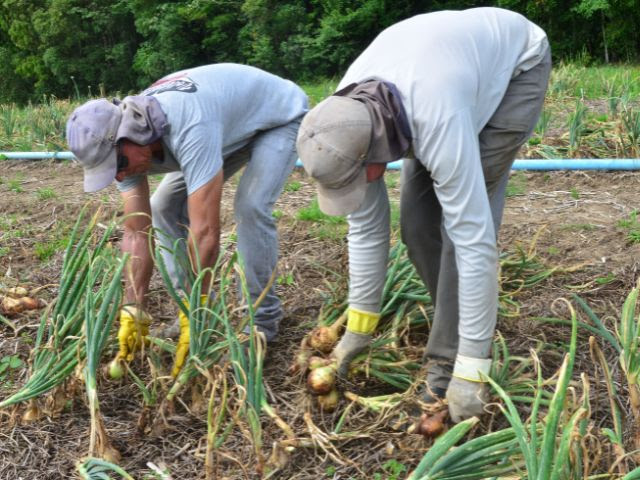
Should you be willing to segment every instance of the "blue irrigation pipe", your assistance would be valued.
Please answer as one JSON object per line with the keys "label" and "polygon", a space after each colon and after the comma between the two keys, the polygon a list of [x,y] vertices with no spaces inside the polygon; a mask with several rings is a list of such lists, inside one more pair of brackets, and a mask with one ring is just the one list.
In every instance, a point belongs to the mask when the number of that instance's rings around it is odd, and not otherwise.
{"label": "blue irrigation pipe", "polygon": [[[640,159],[516,159],[512,168],[516,170],[628,170],[640,170]],[[70,152],[0,152],[0,158],[26,160],[57,159],[75,159],[74,155]],[[402,159],[388,164],[387,168],[392,169],[401,169]],[[298,159],[296,166],[301,167],[302,165]]]}

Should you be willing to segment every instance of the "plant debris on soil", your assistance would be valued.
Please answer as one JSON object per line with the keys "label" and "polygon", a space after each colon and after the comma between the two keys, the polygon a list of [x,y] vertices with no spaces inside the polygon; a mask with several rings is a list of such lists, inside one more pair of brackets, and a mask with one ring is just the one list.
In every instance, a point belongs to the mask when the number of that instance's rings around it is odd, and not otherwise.
{"label": "plant debris on soil", "polygon": [[[274,477],[288,479],[349,478],[387,478],[386,465],[390,459],[410,470],[418,463],[433,441],[420,435],[409,435],[405,426],[399,427],[396,409],[386,409],[377,415],[342,397],[336,410],[319,410],[306,390],[305,377],[287,372],[305,335],[314,327],[321,307],[331,289],[346,292],[347,253],[344,226],[337,224],[332,235],[315,223],[296,219],[298,210],[309,206],[316,189],[301,171],[295,171],[289,181],[300,184],[284,191],[277,203],[280,250],[277,290],[285,312],[277,341],[269,345],[264,376],[268,401],[300,437],[321,436],[326,443],[282,452],[270,448],[283,434],[266,417],[263,422],[265,456],[279,457],[281,467]],[[640,243],[630,238],[629,225],[624,223],[638,207],[640,172],[556,172],[513,172],[498,244],[503,252],[519,245],[527,249],[535,238],[536,257],[547,266],[566,269],[518,293],[519,315],[499,318],[497,327],[512,354],[525,356],[540,342],[557,346],[558,352],[566,352],[570,328],[537,322],[534,318],[559,316],[553,301],[577,292],[600,317],[615,316],[640,276]],[[55,298],[64,248],[64,240],[82,207],[89,203],[89,212],[100,206],[110,215],[117,214],[121,202],[115,187],[93,195],[82,193],[82,168],[68,162],[42,161],[38,162],[4,161],[0,181],[0,287],[9,288],[19,286],[37,290],[37,301],[48,302]],[[173,479],[203,479],[207,428],[206,411],[184,393],[161,436],[143,432],[136,427],[143,407],[141,393],[129,377],[122,382],[99,380],[100,409],[109,438],[122,455],[120,465],[136,478],[154,478],[148,461],[167,470]],[[68,384],[65,408],[30,424],[19,421],[26,405],[0,412],[0,479],[55,479],[75,477],[75,462],[87,455],[90,416],[82,390]],[[0,321],[0,358],[21,358],[23,367],[9,368],[0,373],[0,400],[17,389],[28,378],[28,362],[42,310],[24,309]],[[233,432],[218,452],[219,478],[255,478],[252,444],[239,432]],[[149,312],[157,323],[173,321],[178,312],[155,273],[149,298]],[[611,426],[604,385],[592,379],[593,417],[600,428]],[[233,199],[235,184],[233,179],[225,185],[223,203],[223,242],[233,242]],[[580,333],[574,378],[593,369],[588,347],[588,334]],[[378,395],[392,391],[372,381],[349,386],[357,395]],[[562,354],[540,357],[546,379],[561,365]],[[492,422],[507,425],[497,408],[475,428],[482,432],[490,431]],[[350,436],[334,434],[334,427],[346,408],[350,409],[340,431],[354,433]],[[133,370],[143,375],[148,366],[138,358],[132,363]],[[611,452],[601,452],[603,473],[610,466]],[[392,201],[398,202],[399,180],[389,189]],[[630,438],[636,431],[630,414],[625,429]],[[43,187],[52,190],[52,195],[37,195]],[[606,350],[607,357],[615,364],[615,352]],[[19,178],[20,188],[15,188],[14,178]],[[620,398],[624,410],[628,399]],[[106,365],[111,352],[102,359]]]}

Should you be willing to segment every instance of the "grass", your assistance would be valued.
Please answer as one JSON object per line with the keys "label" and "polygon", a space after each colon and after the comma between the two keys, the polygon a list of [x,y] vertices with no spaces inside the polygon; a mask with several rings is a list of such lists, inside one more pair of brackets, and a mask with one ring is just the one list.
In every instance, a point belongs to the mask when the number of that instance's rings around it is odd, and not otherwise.
{"label": "grass", "polygon": [[597,229],[598,228],[596,225],[588,223],[573,223],[569,224],[561,225],[560,229],[568,231],[593,231]]}
{"label": "grass", "polygon": [[[557,158],[570,157],[607,158],[625,156],[636,158],[640,151],[640,113],[638,105],[640,98],[640,65],[600,65],[586,66],[584,62],[561,62],[554,65],[548,90],[546,103],[535,129],[535,134],[526,145],[523,152],[524,156],[532,158]],[[65,121],[72,110],[89,98],[60,99],[50,96],[43,96],[40,102],[23,106],[12,104],[0,106],[0,151],[29,151],[42,150],[59,151],[68,149],[64,137]],[[300,84],[308,95],[311,108],[335,91],[339,81],[338,77]],[[284,188],[288,192],[295,191],[296,183],[292,182]],[[394,177],[390,176],[387,181],[390,188],[395,188]],[[554,139],[550,145],[549,136]]]}
{"label": "grass", "polygon": [[640,222],[638,219],[638,210],[633,210],[629,215],[629,217],[621,220],[618,222],[618,226],[626,230],[627,234],[627,239],[632,243],[640,243]]}
{"label": "grass", "polygon": [[35,254],[38,259],[43,262],[48,260],[54,255],[58,252],[63,250],[67,243],[68,239],[64,237],[56,240],[49,241],[43,242],[36,242],[34,248]]}
{"label": "grass", "polygon": [[553,67],[549,90],[554,95],[560,95],[576,97],[583,97],[590,100],[602,98],[617,97],[624,95],[631,97],[636,97],[640,95],[640,66],[624,64],[595,66],[586,66],[570,63],[561,62]]}
{"label": "grass", "polygon": [[310,84],[306,83],[300,85],[309,97],[310,108],[312,107],[331,94],[336,90],[339,80],[335,78],[333,79],[325,79]]}
{"label": "grass", "polygon": [[527,180],[526,175],[523,171],[518,171],[512,175],[509,179],[506,189],[505,196],[509,197],[526,194],[527,189]]}
{"label": "grass", "polygon": [[345,217],[339,216],[331,216],[324,213],[320,210],[317,198],[314,198],[309,206],[301,208],[296,214],[296,219],[302,221],[330,224],[335,225],[342,224],[346,224],[346,220]]}
{"label": "grass", "polygon": [[294,180],[289,182],[285,185],[284,190],[286,192],[294,192],[298,191],[302,187],[302,183],[300,181]]}
{"label": "grass", "polygon": [[41,188],[36,191],[37,198],[44,201],[45,200],[57,198],[57,195],[53,189],[49,187],[44,187],[46,188]]}
{"label": "grass", "polygon": [[8,186],[9,190],[15,193],[21,193],[25,190],[22,187],[22,181],[24,181],[20,178],[15,178],[8,181]]}

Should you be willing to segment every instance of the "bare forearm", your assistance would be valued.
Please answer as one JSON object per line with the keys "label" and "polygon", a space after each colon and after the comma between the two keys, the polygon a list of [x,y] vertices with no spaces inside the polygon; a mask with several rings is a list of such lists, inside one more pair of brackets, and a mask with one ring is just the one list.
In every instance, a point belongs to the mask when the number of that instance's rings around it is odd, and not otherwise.
{"label": "bare forearm", "polygon": [[[213,267],[218,259],[219,251],[219,230],[212,229],[198,234],[192,232],[189,243],[191,261],[193,270],[196,274],[203,269]],[[208,274],[203,280],[203,288],[207,289],[212,277]]]}
{"label": "bare forearm", "polygon": [[122,251],[130,253],[130,259],[124,273],[125,287],[125,298],[127,303],[136,303],[144,308],[145,301],[151,276],[153,269],[153,261],[150,252],[149,238],[146,232],[136,232],[126,231],[123,238]]}

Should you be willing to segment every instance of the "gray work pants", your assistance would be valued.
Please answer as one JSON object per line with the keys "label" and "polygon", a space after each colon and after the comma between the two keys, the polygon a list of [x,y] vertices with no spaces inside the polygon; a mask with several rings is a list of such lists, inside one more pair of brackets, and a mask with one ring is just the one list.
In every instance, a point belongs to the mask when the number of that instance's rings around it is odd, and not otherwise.
{"label": "gray work pants", "polygon": [[[272,213],[273,206],[280,194],[297,158],[295,144],[301,118],[287,124],[259,133],[244,147],[224,158],[223,173],[225,182],[246,164],[235,193],[234,204],[234,214],[237,230],[237,247],[244,264],[248,289],[252,303],[258,298],[267,284],[277,263],[278,253],[277,228]],[[182,172],[173,172],[166,175],[151,198],[152,219],[153,227],[159,230],[158,242],[170,250],[177,244],[183,251],[175,256],[163,249],[163,257],[174,286],[180,288],[184,283],[186,265],[177,265],[175,258],[186,258],[184,250],[185,242],[176,243],[176,239],[187,239],[189,222],[186,184]],[[256,312],[255,323],[258,329],[265,334],[268,342],[276,337],[282,314],[281,304],[272,286]]]}
{"label": "gray work pants", "polygon": [[[427,286],[434,301],[435,311],[433,323],[425,351],[425,360],[432,358],[454,360],[458,349],[459,340],[458,277],[454,247],[443,227],[442,210],[434,191],[432,177],[419,160],[405,159],[403,163],[400,212],[402,238],[408,248],[408,253],[420,276]],[[519,149],[533,132],[543,105],[551,67],[550,53],[539,65],[512,79],[499,106],[479,135],[480,157],[496,235],[501,223],[505,199],[505,191],[512,164]],[[491,341],[481,341],[477,346],[459,354],[474,357],[487,357]]]}

